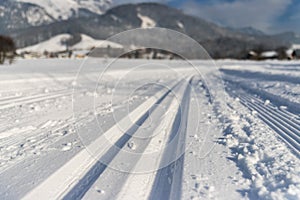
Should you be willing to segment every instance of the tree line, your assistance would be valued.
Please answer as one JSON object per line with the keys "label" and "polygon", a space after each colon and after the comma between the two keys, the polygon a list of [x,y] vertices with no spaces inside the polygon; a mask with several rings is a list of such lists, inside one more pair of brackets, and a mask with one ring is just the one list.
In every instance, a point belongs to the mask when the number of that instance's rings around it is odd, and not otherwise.
{"label": "tree line", "polygon": [[0,64],[4,64],[6,60],[10,63],[12,63],[14,58],[16,54],[16,47],[14,42],[13,39],[7,36],[1,36],[0,34]]}

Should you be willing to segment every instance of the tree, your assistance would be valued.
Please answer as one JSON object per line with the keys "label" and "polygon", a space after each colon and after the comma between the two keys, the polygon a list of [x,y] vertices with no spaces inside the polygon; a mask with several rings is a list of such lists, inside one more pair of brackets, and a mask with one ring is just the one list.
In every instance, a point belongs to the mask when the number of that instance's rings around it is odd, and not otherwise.
{"label": "tree", "polygon": [[9,63],[13,63],[12,62],[14,58],[16,49],[14,41],[13,42],[12,38],[5,36],[1,36],[0,34],[0,64],[3,64],[7,58],[9,62]]}
{"label": "tree", "polygon": [[278,59],[287,59],[288,57],[287,53],[286,52],[288,48],[285,47],[285,46],[281,46],[277,48],[276,47],[276,51],[278,54]]}

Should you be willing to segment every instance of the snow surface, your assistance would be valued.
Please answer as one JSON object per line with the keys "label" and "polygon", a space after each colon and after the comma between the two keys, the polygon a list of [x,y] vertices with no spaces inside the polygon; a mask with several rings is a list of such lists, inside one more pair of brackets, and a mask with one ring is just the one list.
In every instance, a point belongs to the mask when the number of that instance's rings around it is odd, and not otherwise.
{"label": "snow surface", "polygon": [[20,49],[17,51],[18,53],[23,52],[38,52],[42,53],[46,51],[51,52],[55,52],[64,51],[67,49],[66,45],[63,44],[63,41],[65,41],[71,38],[72,36],[69,34],[61,34],[50,38],[50,39],[35,45],[27,47]]}
{"label": "snow surface", "polygon": [[137,15],[140,20],[142,21],[141,26],[141,28],[152,28],[156,26],[156,22],[152,19],[147,16],[141,15],[139,12]]}
{"label": "snow surface", "polygon": [[55,0],[42,0],[44,1],[38,0],[18,0],[16,1],[34,4],[44,9],[49,15],[55,19],[60,20],[65,20],[77,14],[79,9],[86,9],[94,13],[101,14],[110,6],[110,1],[108,0]]}
{"label": "snow surface", "polygon": [[179,20],[177,23],[177,24],[179,28],[184,29],[184,27],[183,22],[182,24]]}
{"label": "snow surface", "polygon": [[265,51],[267,52],[263,52],[262,51],[261,56],[267,58],[273,57],[278,55],[279,54],[275,51]]}
{"label": "snow surface", "polygon": [[94,47],[103,48],[111,47],[112,48],[123,48],[123,46],[119,44],[112,42],[104,40],[97,40],[86,35],[82,34],[81,35],[81,41],[73,46],[72,45],[72,49],[90,49]]}
{"label": "snow surface", "polygon": [[300,49],[300,44],[293,44],[292,47],[292,49]]}
{"label": "snow surface", "polygon": [[[0,199],[7,199],[81,199],[285,199],[300,199],[300,193],[300,102],[299,98],[300,62],[294,61],[266,61],[262,62],[226,60],[216,61],[194,61],[202,75],[196,74],[194,68],[182,61],[117,60],[95,59],[84,60],[58,59],[18,60],[12,65],[1,65],[0,87]],[[108,63],[112,66],[101,75]],[[216,63],[220,71],[211,70]],[[81,72],[77,74],[81,65]]]}
{"label": "snow surface", "polygon": [[[26,52],[37,52],[42,53],[46,51],[51,52],[55,52],[64,51],[68,48],[62,42],[72,37],[70,34],[61,34],[50,38],[50,39],[35,45],[27,47],[20,49],[18,49],[17,53]],[[69,48],[69,49],[76,50],[89,50],[93,48],[94,47],[105,48],[109,47],[114,48],[123,48],[123,46],[119,44],[112,42],[104,40],[97,40],[86,35],[82,34],[81,35],[81,41],[74,45],[70,47]]]}
{"label": "snow surface", "polygon": [[26,16],[27,20],[28,23],[33,26],[38,26],[47,23],[53,22],[53,20],[45,11],[41,9],[43,8],[37,7],[31,7],[23,14]]}

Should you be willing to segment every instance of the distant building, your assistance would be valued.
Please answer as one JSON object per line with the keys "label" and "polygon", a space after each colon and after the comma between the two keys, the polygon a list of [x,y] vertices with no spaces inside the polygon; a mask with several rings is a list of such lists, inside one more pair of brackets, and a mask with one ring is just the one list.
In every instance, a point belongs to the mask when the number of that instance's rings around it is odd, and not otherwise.
{"label": "distant building", "polygon": [[142,49],[137,49],[126,53],[121,56],[122,58],[137,59],[168,59],[170,60],[180,58],[178,55],[174,54],[174,53],[159,49],[145,48],[140,48]]}
{"label": "distant building", "polygon": [[291,59],[300,59],[300,44],[294,44],[287,52],[288,58]]}
{"label": "distant building", "polygon": [[300,44],[294,44],[293,46],[292,44],[293,53],[293,57],[297,59],[300,59]]}
{"label": "distant building", "polygon": [[264,51],[266,52],[262,52],[259,56],[260,59],[274,59],[278,58],[278,53],[275,51]]}
{"label": "distant building", "polygon": [[254,60],[258,59],[258,53],[252,50],[250,51],[249,51],[246,57],[246,59],[249,59]]}
{"label": "distant building", "polygon": [[92,49],[88,55],[91,57],[100,57],[104,58],[108,57],[113,58],[118,57],[123,54],[124,54],[125,51],[124,48],[112,48],[109,46],[105,48],[101,47],[99,47]]}
{"label": "distant building", "polygon": [[278,59],[279,57],[279,53],[275,51],[264,51],[260,53],[257,52],[252,50],[253,51],[249,51],[246,57],[247,59],[254,60],[259,60],[274,59]]}
{"label": "distant building", "polygon": [[90,50],[74,50],[72,53],[72,57],[75,58],[84,58],[89,55]]}

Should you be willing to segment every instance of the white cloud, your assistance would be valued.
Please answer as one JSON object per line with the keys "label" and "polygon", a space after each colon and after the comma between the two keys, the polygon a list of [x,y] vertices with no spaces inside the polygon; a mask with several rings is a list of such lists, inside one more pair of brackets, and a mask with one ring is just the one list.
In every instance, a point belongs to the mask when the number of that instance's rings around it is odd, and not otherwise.
{"label": "white cloud", "polygon": [[292,2],[292,0],[244,0],[229,2],[213,1],[213,4],[199,4],[192,0],[187,2],[183,5],[183,9],[186,13],[195,15],[205,19],[208,19],[214,22],[218,22],[223,25],[227,26],[236,27],[244,27],[251,26],[256,28],[267,32],[271,31],[277,17],[281,16],[285,12],[287,8]]}
{"label": "white cloud", "polygon": [[[294,3],[293,6],[293,10],[289,18],[289,20],[295,20],[299,21],[300,19],[300,11],[299,13],[300,7],[300,2],[299,2],[295,5]],[[300,25],[298,24],[297,24],[298,26]]]}

